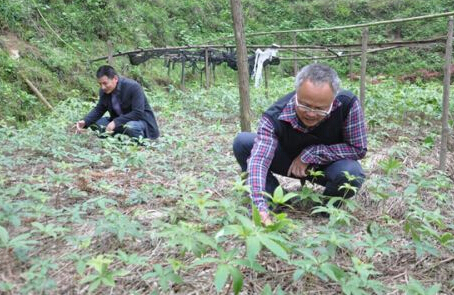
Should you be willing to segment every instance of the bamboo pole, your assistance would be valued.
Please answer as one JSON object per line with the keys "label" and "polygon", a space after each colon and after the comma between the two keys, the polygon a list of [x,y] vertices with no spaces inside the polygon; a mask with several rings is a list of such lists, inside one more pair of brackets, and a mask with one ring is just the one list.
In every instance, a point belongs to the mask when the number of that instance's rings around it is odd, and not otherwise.
{"label": "bamboo pole", "polygon": [[[294,69],[294,75],[296,78],[296,76],[298,72],[298,64],[296,59],[297,55],[295,51],[293,55],[294,59],[293,67]],[[297,45],[297,40],[296,42],[297,38],[296,40],[297,33],[293,34],[293,42],[296,47]]]}
{"label": "bamboo pole", "polygon": [[[335,59],[349,57],[362,56],[362,51],[361,53],[347,54],[336,56],[330,55],[332,56],[319,56],[305,57],[295,58],[298,60],[308,60],[327,59]],[[390,50],[400,48],[403,46],[393,46],[391,47],[375,49],[368,50],[367,53],[374,53],[382,51]],[[279,57],[280,61],[287,60],[291,60],[295,59],[293,57],[289,58],[283,57]]]}
{"label": "bamboo pole", "polygon": [[446,164],[448,139],[450,131],[448,122],[449,112],[450,81],[451,71],[452,56],[453,36],[453,17],[450,15],[448,23],[448,33],[446,45],[443,86],[443,97],[442,120],[441,145],[440,156],[440,161],[439,166],[440,170],[445,171],[446,169]]}
{"label": "bamboo pole", "polygon": [[45,106],[51,110],[53,110],[53,108],[52,106],[42,94],[34,85],[33,83],[24,76],[21,73],[20,76],[26,83],[35,94]]}
{"label": "bamboo pole", "polygon": [[[295,49],[304,50],[317,50],[326,51],[328,46],[331,48],[338,48],[361,47],[361,44],[337,44],[315,45],[296,45],[263,44],[261,45],[248,45],[247,49],[268,48],[279,48],[280,51],[289,50],[291,51]],[[165,47],[163,48],[152,48],[135,50],[113,54],[112,57],[117,57],[129,54],[148,52],[164,55],[171,51],[198,49],[203,49],[207,47],[218,49],[231,49],[236,47],[236,45],[193,45],[191,46]],[[440,37],[438,38],[421,40],[407,41],[382,42],[376,43],[370,43],[368,47],[380,47],[394,45],[408,45],[429,44],[433,44],[443,42],[445,43],[446,37]],[[105,56],[89,60],[89,62],[94,62],[102,60],[107,60],[109,56]],[[178,55],[178,52],[174,53]]]}
{"label": "bamboo pole", "polygon": [[230,0],[235,38],[236,42],[237,54],[238,78],[239,81],[240,109],[241,131],[251,131],[251,115],[249,91],[249,79],[248,60],[244,31],[244,24],[241,0]]}
{"label": "bamboo pole", "polygon": [[[251,37],[256,36],[278,34],[282,34],[302,32],[314,32],[329,31],[347,29],[368,27],[386,24],[391,24],[405,22],[420,20],[424,20],[441,17],[449,16],[454,15],[454,11],[449,12],[435,14],[414,17],[397,19],[366,23],[362,24],[350,25],[331,27],[304,29],[287,30],[275,31],[259,32],[247,34],[246,37]],[[225,37],[214,40],[212,41],[220,40],[229,39],[234,36],[230,35]]]}
{"label": "bamboo pole", "polygon": [[363,113],[365,112],[365,99],[366,85],[365,87],[366,81],[366,76],[367,56],[367,51],[368,33],[368,29],[367,27],[363,29],[362,34],[362,44],[361,65],[361,71],[360,92],[360,100]]}

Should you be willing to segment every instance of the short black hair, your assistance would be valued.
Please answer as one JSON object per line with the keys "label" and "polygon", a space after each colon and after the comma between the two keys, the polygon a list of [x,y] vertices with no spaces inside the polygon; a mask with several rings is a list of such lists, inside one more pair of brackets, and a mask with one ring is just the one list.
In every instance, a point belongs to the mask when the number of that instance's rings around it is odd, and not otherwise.
{"label": "short black hair", "polygon": [[118,75],[117,74],[115,70],[112,66],[108,65],[104,65],[100,67],[99,67],[96,73],[97,80],[104,76],[107,76],[107,78],[111,79]]}

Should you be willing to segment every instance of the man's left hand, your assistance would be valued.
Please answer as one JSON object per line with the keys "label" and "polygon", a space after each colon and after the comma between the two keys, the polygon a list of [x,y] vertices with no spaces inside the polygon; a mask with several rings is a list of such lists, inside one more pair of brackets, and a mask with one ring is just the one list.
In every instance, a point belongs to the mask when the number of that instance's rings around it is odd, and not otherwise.
{"label": "man's left hand", "polygon": [[306,170],[309,164],[305,163],[302,162],[299,156],[297,156],[292,162],[291,166],[290,166],[288,171],[287,176],[291,177],[292,175],[299,178],[303,178],[307,176],[306,174]]}
{"label": "man's left hand", "polygon": [[112,121],[106,126],[106,132],[108,133],[112,133],[114,131],[115,127],[115,123],[116,122]]}

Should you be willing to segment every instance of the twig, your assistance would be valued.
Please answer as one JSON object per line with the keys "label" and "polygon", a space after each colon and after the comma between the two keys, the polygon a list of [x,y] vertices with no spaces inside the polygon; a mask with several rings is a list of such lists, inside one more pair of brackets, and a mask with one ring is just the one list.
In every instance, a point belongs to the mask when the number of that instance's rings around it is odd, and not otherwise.
{"label": "twig", "polygon": [[424,273],[428,272],[441,265],[442,264],[450,262],[454,260],[454,256],[450,257],[439,262],[435,264],[426,270],[423,271],[423,273]]}

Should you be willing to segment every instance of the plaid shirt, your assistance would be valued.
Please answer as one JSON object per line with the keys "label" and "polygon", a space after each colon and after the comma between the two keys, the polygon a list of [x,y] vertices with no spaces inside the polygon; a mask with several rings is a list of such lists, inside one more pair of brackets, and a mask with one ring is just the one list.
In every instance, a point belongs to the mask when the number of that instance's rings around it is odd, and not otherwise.
{"label": "plaid shirt", "polygon": [[[343,136],[346,142],[332,145],[313,145],[303,149],[299,157],[303,163],[323,165],[342,159],[347,159],[358,160],[365,156],[367,149],[367,141],[366,128],[362,112],[359,101],[355,100],[345,121],[343,131]],[[278,139],[274,131],[274,127],[272,122],[267,116],[262,116],[259,125],[254,145],[248,163],[248,178],[247,183],[251,189],[251,198],[260,211],[269,211],[262,192],[265,192],[266,177],[273,158],[278,143]],[[306,128],[300,122],[296,114],[295,105],[295,99],[290,99],[279,116],[279,120],[289,122],[293,128],[303,133],[309,132],[313,128]],[[342,103],[336,99],[333,103],[332,112],[340,107]],[[329,115],[322,120],[329,120]]]}

